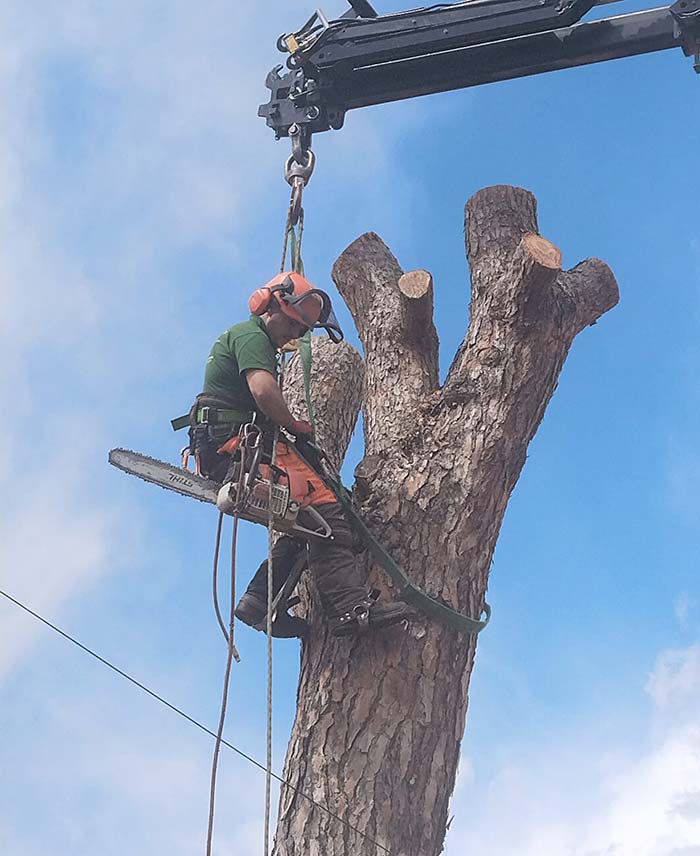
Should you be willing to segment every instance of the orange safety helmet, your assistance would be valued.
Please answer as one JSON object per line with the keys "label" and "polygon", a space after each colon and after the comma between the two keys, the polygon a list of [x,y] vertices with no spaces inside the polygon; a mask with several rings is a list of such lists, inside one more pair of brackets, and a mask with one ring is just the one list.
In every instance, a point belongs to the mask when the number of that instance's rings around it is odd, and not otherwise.
{"label": "orange safety helmet", "polygon": [[316,288],[301,274],[294,272],[281,272],[265,285],[253,292],[249,299],[250,312],[259,316],[265,314],[269,309],[273,297],[282,311],[297,322],[311,329],[324,328],[333,342],[338,344],[343,338],[343,334],[333,311],[330,298],[326,292]]}

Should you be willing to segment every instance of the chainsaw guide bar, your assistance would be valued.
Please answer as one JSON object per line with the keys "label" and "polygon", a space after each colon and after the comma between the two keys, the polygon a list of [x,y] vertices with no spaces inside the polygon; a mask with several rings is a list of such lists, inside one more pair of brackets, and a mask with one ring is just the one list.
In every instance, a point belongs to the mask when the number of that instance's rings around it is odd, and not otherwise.
{"label": "chainsaw guide bar", "polygon": [[219,483],[195,474],[169,463],[130,450],[118,448],[110,451],[108,459],[110,464],[127,473],[163,488],[197,500],[215,505],[220,487]]}

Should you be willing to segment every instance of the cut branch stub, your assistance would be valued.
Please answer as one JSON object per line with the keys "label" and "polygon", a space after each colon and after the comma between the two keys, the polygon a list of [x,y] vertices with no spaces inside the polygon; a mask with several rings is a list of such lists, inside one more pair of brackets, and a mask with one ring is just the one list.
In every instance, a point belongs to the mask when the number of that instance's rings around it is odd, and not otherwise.
{"label": "cut branch stub", "polygon": [[[467,334],[454,359],[444,387],[445,402],[481,397],[481,406],[487,406],[490,395],[503,395],[503,389],[488,383],[489,366],[504,364],[504,341],[514,348],[511,365],[538,364],[549,346],[562,350],[555,362],[563,361],[576,333],[615,305],[619,297],[616,281],[608,266],[598,260],[586,260],[571,271],[561,271],[561,251],[537,233],[536,203],[532,194],[520,188],[497,186],[478,191],[465,206],[466,243],[472,283],[471,321]],[[532,379],[525,370],[517,374],[529,390]]]}
{"label": "cut branch stub", "polygon": [[375,233],[367,233],[356,240],[342,253],[333,268],[333,278],[353,316],[365,352],[365,437],[366,453],[373,454],[388,449],[411,430],[419,407],[438,384],[438,340],[433,321],[433,302],[432,279],[427,271],[414,271],[404,275],[394,256]]}
{"label": "cut branch stub", "polygon": [[432,276],[429,271],[422,269],[416,269],[404,273],[400,278],[398,284],[399,289],[407,298],[418,299],[425,297],[432,288],[433,282]]}
{"label": "cut branch stub", "polygon": [[606,263],[596,258],[589,258],[571,270],[564,273],[558,282],[562,292],[575,304],[575,318],[576,332],[586,326],[595,324],[598,318],[618,303],[619,296],[617,284],[613,273]]}
{"label": "cut branch stub", "polygon": [[[424,348],[426,337],[433,328],[433,278],[429,271],[422,269],[416,269],[405,273],[398,279],[398,288],[404,299],[403,304],[404,311],[403,324],[404,344],[413,344],[420,349]],[[437,338],[433,344],[437,348]]]}
{"label": "cut branch stub", "polygon": [[467,255],[471,265],[472,287],[472,313],[474,302],[493,281],[505,273],[513,254],[525,233],[538,233],[537,216],[537,203],[533,194],[521,188],[507,185],[498,185],[481,189],[469,199],[465,208],[465,234]]}

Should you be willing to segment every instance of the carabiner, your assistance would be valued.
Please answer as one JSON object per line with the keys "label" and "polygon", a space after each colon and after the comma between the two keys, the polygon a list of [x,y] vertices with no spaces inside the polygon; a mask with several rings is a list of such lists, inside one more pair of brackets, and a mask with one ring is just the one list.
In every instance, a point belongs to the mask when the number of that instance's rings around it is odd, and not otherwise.
{"label": "carabiner", "polygon": [[256,449],[260,444],[261,430],[256,424],[255,426],[254,420],[241,426],[239,431],[239,435],[241,438],[241,444],[247,448]]}

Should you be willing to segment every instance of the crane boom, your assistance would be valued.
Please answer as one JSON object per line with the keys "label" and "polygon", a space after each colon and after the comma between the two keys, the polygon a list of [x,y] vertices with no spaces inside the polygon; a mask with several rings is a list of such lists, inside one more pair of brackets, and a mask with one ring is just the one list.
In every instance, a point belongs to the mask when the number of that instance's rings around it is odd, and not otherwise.
{"label": "crane boom", "polygon": [[347,110],[383,103],[672,48],[681,48],[686,55],[695,57],[694,69],[700,73],[700,0],[678,0],[673,5],[579,23],[599,0],[473,0],[378,16],[367,0],[353,0],[351,10],[338,20],[328,21],[319,9],[299,31],[279,37],[278,48],[289,53],[285,74],[279,64],[268,75],[266,85],[271,91],[271,99],[258,110],[278,137],[301,135],[307,142],[313,133],[342,127]]}

